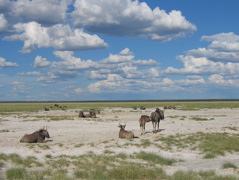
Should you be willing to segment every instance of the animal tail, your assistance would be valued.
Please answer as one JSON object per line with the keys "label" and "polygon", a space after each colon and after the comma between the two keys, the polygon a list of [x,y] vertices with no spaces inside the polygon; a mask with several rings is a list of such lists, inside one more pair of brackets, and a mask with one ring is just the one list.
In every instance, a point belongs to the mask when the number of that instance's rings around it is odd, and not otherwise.
{"label": "animal tail", "polygon": [[138,136],[134,136],[134,138],[140,138]]}

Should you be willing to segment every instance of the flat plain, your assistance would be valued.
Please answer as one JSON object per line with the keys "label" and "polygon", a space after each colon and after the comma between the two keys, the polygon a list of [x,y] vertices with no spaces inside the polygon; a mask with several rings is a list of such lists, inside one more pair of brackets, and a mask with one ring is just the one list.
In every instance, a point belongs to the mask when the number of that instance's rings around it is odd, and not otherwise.
{"label": "flat plain", "polygon": [[[30,111],[18,107],[12,104],[1,104],[2,109],[0,115],[0,179],[123,179],[239,179],[239,102],[228,102],[224,103],[220,102],[176,103],[171,102],[163,103],[159,102],[149,103],[136,102],[132,103],[115,103],[113,105],[92,103],[88,104],[62,104],[61,108],[55,107],[53,103],[30,104],[26,105],[37,108]],[[152,133],[153,126],[151,122],[146,123],[146,134],[140,135],[139,119],[141,115],[149,115],[158,107],[163,110],[165,105],[171,107],[164,110],[165,119],[160,121],[160,132]],[[32,133],[46,126],[50,136],[46,143],[32,144],[26,144],[18,142],[23,135]],[[128,139],[119,139],[119,130],[118,126],[120,122],[126,122],[126,130],[131,131],[140,138]],[[78,118],[79,111],[89,112],[93,107],[97,111],[96,118]],[[141,105],[146,107],[145,111],[140,109]],[[49,111],[43,109],[48,105]]]}

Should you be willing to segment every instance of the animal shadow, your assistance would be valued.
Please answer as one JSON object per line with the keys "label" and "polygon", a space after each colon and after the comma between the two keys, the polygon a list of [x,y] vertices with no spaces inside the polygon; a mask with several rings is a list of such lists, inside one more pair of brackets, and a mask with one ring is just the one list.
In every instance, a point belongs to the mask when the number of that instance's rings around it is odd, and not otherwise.
{"label": "animal shadow", "polygon": [[[149,134],[153,133],[153,131],[145,131],[145,134]],[[160,129],[158,130],[156,131],[158,132],[165,131],[165,129]]]}
{"label": "animal shadow", "polygon": [[156,131],[158,132],[165,131],[165,129],[160,129],[158,130]]}

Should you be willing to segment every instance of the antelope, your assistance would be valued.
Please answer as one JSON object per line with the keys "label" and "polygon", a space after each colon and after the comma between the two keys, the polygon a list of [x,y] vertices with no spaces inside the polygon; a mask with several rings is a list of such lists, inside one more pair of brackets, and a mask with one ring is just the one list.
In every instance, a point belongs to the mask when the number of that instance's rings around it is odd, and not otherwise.
{"label": "antelope", "polygon": [[119,123],[119,126],[118,126],[120,129],[119,134],[119,138],[139,138],[135,136],[134,135],[132,131],[127,131],[125,130],[126,124],[127,123]]}

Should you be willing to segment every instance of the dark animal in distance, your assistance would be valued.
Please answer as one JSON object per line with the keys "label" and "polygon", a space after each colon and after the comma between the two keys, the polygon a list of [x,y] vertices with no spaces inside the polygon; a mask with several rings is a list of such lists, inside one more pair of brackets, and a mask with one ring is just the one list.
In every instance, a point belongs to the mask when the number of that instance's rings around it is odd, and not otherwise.
{"label": "dark animal in distance", "polygon": [[97,118],[96,115],[96,113],[91,111],[90,112],[90,113],[85,115],[82,110],[81,112],[80,110],[79,115],[78,117],[83,118]]}
{"label": "dark animal in distance", "polygon": [[145,124],[148,122],[150,122],[150,117],[147,115],[141,115],[140,119],[139,120],[140,127],[141,131],[141,135],[145,134]]}
{"label": "dark animal in distance", "polygon": [[134,105],[133,110],[137,110],[137,107],[135,106]]}
{"label": "dark animal in distance", "polygon": [[119,123],[119,126],[117,127],[120,127],[119,136],[119,138],[124,138],[122,139],[127,138],[139,138],[135,136],[134,135],[132,131],[127,131],[125,130],[126,124],[127,123]]}
{"label": "dark animal in distance", "polygon": [[145,110],[146,108],[143,106],[140,107],[141,110]]}
{"label": "dark animal in distance", "polygon": [[[153,133],[159,132],[159,126],[160,120],[163,120],[164,118],[164,111],[163,111],[158,108],[156,108],[156,111],[151,113],[151,114],[150,118],[153,124]],[[158,128],[158,130],[156,130],[156,125]]]}
{"label": "dark animal in distance", "polygon": [[47,132],[46,128],[42,129],[41,129],[31,134],[26,134],[21,138],[20,142],[23,143],[42,143],[46,142],[45,139],[46,138],[50,138],[48,131]]}

